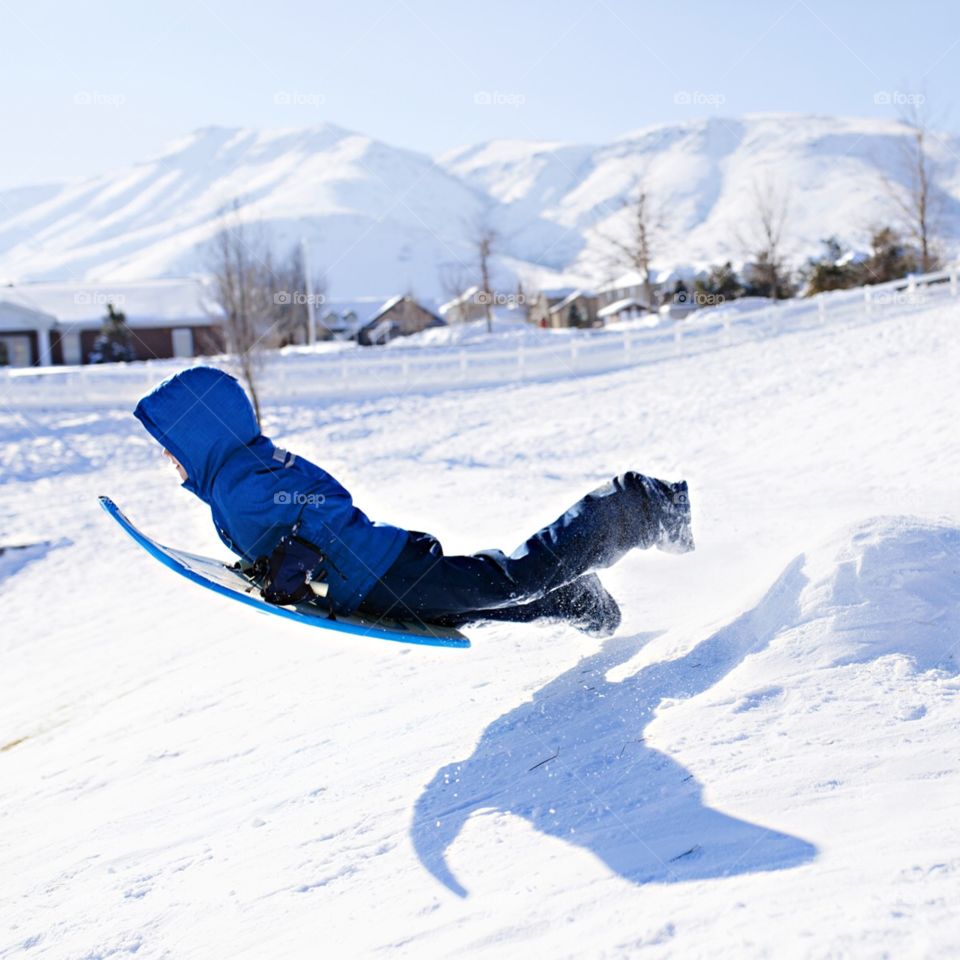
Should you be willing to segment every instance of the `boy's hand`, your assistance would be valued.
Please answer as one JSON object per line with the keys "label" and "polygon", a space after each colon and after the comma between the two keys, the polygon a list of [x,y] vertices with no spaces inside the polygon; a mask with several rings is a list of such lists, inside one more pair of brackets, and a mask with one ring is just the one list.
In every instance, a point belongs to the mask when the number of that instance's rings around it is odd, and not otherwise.
{"label": "boy's hand", "polygon": [[315,598],[315,590],[309,586],[311,580],[325,578],[322,569],[323,555],[314,545],[292,533],[282,538],[269,556],[260,557],[256,562],[254,574],[261,581],[261,595],[269,604],[288,605]]}

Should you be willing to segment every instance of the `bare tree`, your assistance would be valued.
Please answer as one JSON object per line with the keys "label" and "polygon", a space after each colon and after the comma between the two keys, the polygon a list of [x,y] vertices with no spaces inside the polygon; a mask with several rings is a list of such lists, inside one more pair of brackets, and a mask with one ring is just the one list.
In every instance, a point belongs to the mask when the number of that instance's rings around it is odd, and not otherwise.
{"label": "bare tree", "polygon": [[938,171],[929,151],[932,135],[929,125],[915,99],[901,113],[900,120],[908,129],[907,135],[899,140],[897,179],[881,174],[887,192],[902,222],[904,232],[914,241],[920,253],[920,268],[925,273],[937,269],[941,262],[942,192],[938,186]]}
{"label": "bare tree", "polygon": [[[325,303],[326,278],[322,271],[311,269],[311,283],[307,283],[301,244],[295,244],[284,259],[280,260],[267,276],[272,307],[269,340],[268,345],[277,347],[307,342],[308,338],[310,297],[315,309]],[[317,334],[323,339],[329,338],[330,333],[324,326]]]}
{"label": "bare tree", "polygon": [[458,304],[453,308],[460,311],[459,319],[465,319],[465,314],[460,299],[466,290],[471,286],[470,271],[467,265],[460,260],[440,264],[438,271],[438,278],[445,300]]}
{"label": "bare tree", "polygon": [[257,383],[261,364],[261,351],[264,338],[270,331],[273,317],[272,288],[274,273],[268,248],[263,239],[262,230],[258,225],[246,223],[241,216],[239,202],[235,201],[221,212],[219,229],[209,245],[208,264],[213,280],[213,300],[220,309],[229,353],[233,356],[251,398],[258,423],[261,415]]}
{"label": "bare tree", "polygon": [[789,218],[789,195],[769,180],[753,182],[752,189],[752,208],[746,234],[738,235],[738,240],[751,260],[752,286],[760,292],[776,300],[790,295],[791,289],[784,254],[784,237]]}
{"label": "bare tree", "polygon": [[478,276],[479,295],[484,308],[487,332],[492,332],[492,306],[494,295],[492,287],[492,260],[498,248],[501,238],[498,232],[492,225],[487,214],[483,213],[476,218],[468,226],[468,240],[473,254],[475,269]]}
{"label": "bare tree", "polygon": [[631,191],[633,195],[622,202],[620,209],[627,211],[628,229],[625,239],[601,235],[613,250],[613,265],[635,270],[641,277],[647,309],[654,309],[655,295],[651,272],[655,246],[663,227],[662,211],[656,209],[650,193],[642,180],[638,180]]}

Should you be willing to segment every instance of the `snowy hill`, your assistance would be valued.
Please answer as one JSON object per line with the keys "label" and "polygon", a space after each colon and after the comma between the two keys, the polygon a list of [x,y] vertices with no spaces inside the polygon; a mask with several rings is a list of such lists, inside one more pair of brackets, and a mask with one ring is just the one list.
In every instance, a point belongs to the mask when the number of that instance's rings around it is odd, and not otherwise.
{"label": "snowy hill", "polygon": [[[566,229],[566,241],[550,244],[550,266],[594,276],[606,274],[611,246],[603,237],[617,237],[624,224],[623,202],[638,182],[643,182],[662,225],[656,243],[658,265],[665,268],[688,262],[697,266],[745,256],[737,235],[748,234],[754,184],[769,184],[788,198],[787,247],[796,260],[819,251],[821,239],[835,234],[850,242],[865,245],[872,225],[890,222],[894,215],[881,172],[897,183],[905,182],[900,148],[907,129],[897,121],[774,114],[712,119],[647,128],[593,148],[557,144],[496,141],[451,152],[440,158],[443,166],[500,201],[505,224],[517,231],[517,243],[532,246],[549,239],[542,226],[526,227],[534,219]],[[929,146],[949,195],[943,197],[946,226],[960,225],[960,166],[956,141],[943,136]]]}
{"label": "snowy hill", "polygon": [[[600,146],[526,141],[495,141],[453,150],[437,158],[391,146],[329,124],[302,130],[259,131],[217,128],[201,129],[140,164],[81,182],[0,192],[0,279],[134,280],[188,273],[204,269],[203,246],[216,229],[218,211],[237,199],[248,217],[264,221],[281,249],[305,236],[311,239],[315,262],[328,271],[334,297],[385,296],[410,288],[425,296],[441,296],[439,265],[470,262],[464,226],[485,211],[504,237],[497,278],[508,289],[517,275],[532,285],[596,284],[611,276],[609,240],[626,229],[621,203],[642,178],[664,222],[657,246],[658,267],[742,259],[745,250],[737,236],[748,231],[754,182],[775,184],[791,195],[787,250],[797,261],[818,249],[821,238],[834,234],[862,247],[874,224],[890,222],[895,214],[879,173],[903,182],[898,147],[908,130],[894,121],[784,115],[754,115],[736,119],[719,117],[645,129]],[[930,143],[946,192],[942,197],[947,228],[960,226],[960,150],[955,140],[941,135]]]}
{"label": "snowy hill", "polygon": [[[90,180],[43,190],[32,204],[24,191],[16,191],[17,208],[0,231],[0,277],[130,280],[204,270],[203,246],[217,229],[219,212],[238,199],[245,217],[265,221],[281,252],[307,236],[313,243],[313,257],[337,278],[340,294],[390,294],[401,283],[435,282],[435,263],[452,255],[444,246],[451,229],[451,215],[473,216],[483,202],[470,188],[435,165],[427,156],[392,147],[329,124],[303,130],[263,132],[213,127],[197,131],[140,164]],[[7,195],[0,193],[0,204],[7,209]]]}
{"label": "snowy hill", "polygon": [[493,387],[385,387],[375,396],[297,395],[283,375],[312,358],[291,353],[270,366],[265,429],[281,444],[328,467],[372,516],[440,535],[449,552],[514,545],[586,491],[628,467],[690,482],[698,550],[683,557],[637,552],[601,575],[625,611],[620,631],[602,645],[565,626],[492,624],[471,629],[471,651],[420,648],[316,634],[218,598],[165,570],[125,538],[99,509],[95,495],[108,492],[151,536],[196,552],[224,555],[206,508],[187,493],[130,413],[130,387],[145,391],[161,372],[142,363],[97,371],[118,381],[116,396],[89,407],[73,405],[59,374],[23,373],[48,393],[45,404],[17,405],[15,393],[0,408],[0,545],[37,544],[1,555],[0,836],[3,958],[279,956],[386,957],[952,957],[960,940],[957,729],[960,724],[960,532],[956,301],[945,298],[853,324],[821,323],[689,354],[686,340],[670,355],[591,376],[562,375]]}

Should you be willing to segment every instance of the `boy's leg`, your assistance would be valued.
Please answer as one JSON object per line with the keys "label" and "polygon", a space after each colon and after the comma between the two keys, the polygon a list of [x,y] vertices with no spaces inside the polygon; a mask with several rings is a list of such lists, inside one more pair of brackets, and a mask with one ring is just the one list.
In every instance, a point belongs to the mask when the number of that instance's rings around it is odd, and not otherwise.
{"label": "boy's leg", "polygon": [[530,622],[538,619],[561,620],[571,623],[579,629],[596,636],[608,636],[615,632],[621,621],[620,610],[615,600],[604,588],[596,574],[587,574],[548,593],[543,597],[533,601],[494,609],[473,611],[445,617],[440,621],[446,625],[457,627],[473,622],[486,621]]}
{"label": "boy's leg", "polygon": [[444,556],[439,541],[427,534],[414,534],[401,555],[371,591],[360,607],[363,612],[429,621],[531,603],[594,569],[611,566],[630,549],[656,546],[677,550],[692,549],[686,483],[672,484],[629,471],[588,494],[546,528],[538,531],[509,556],[498,550],[485,551],[469,556]]}

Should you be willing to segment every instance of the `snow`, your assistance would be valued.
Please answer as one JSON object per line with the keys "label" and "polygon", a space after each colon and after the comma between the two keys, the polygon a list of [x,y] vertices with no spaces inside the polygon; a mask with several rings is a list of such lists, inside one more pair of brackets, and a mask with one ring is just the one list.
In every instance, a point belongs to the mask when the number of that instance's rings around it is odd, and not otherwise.
{"label": "snow", "polygon": [[22,407],[6,381],[0,394],[0,544],[47,544],[0,568],[4,620],[0,709],[0,891],[3,958],[272,956],[569,957],[953,956],[959,939],[958,880],[960,545],[957,301],[941,300],[916,309],[893,308],[859,324],[821,324],[603,373],[462,389],[400,388],[371,396],[285,397],[282,368],[313,362],[310,353],[289,354],[271,365],[265,428],[279,443],[328,467],[372,516],[441,535],[448,552],[513,545],[593,486],[626,468],[690,482],[698,551],[683,557],[639,552],[601,575],[625,611],[619,634],[602,644],[562,626],[496,624],[473,629],[469,653],[312,634],[196,589],[136,549],[101,512],[95,495],[108,492],[151,537],[200,553],[224,554],[202,505],[183,491],[159,451],[129,414],[128,386],[161,370],[136,364],[101,373],[117,380],[117,400],[75,408],[55,376],[36,378],[49,403]]}

